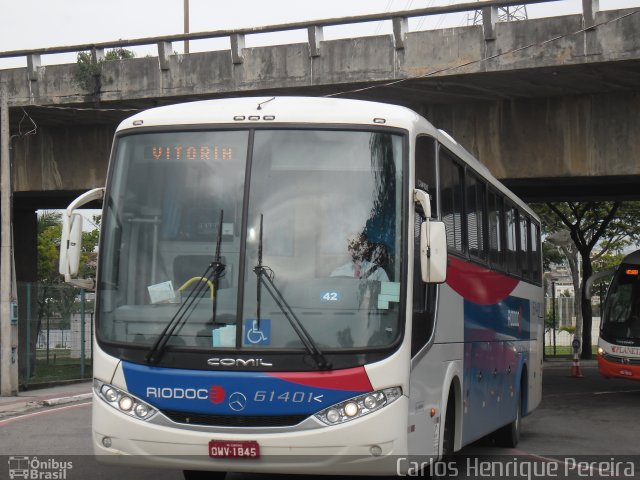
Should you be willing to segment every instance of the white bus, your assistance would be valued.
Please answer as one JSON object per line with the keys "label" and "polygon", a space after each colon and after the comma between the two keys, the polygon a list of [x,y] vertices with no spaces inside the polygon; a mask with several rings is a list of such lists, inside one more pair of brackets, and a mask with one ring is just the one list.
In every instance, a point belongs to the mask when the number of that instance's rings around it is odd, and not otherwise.
{"label": "white bus", "polygon": [[[626,256],[616,270],[608,290],[601,317],[600,333],[598,343],[598,364],[601,375],[608,378],[625,378],[635,380],[640,380],[640,249]],[[605,270],[603,277],[607,274]]]}
{"label": "white bus", "polygon": [[538,217],[450,137],[410,109],[381,103],[329,98],[265,97],[213,100],[150,109],[123,121],[117,129],[106,188],[90,191],[71,204],[65,217],[61,271],[70,281],[77,275],[80,216],[73,210],[87,202],[104,196],[95,322],[93,432],[94,451],[103,462],[121,462],[126,454],[137,464],[183,469],[187,478],[216,478],[230,472],[387,475],[426,465],[494,431],[503,446],[516,446],[522,418],[540,403],[542,372],[542,304],[540,230]]}

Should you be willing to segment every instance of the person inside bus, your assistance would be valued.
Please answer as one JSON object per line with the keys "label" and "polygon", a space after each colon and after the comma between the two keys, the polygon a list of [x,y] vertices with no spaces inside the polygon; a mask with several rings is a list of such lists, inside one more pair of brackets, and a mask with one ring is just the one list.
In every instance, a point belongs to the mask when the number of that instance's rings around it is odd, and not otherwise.
{"label": "person inside bus", "polygon": [[335,269],[331,273],[331,277],[346,277],[366,280],[383,281],[389,281],[388,275],[383,267],[387,253],[383,244],[371,244],[364,232],[361,232],[349,235],[346,246],[352,260]]}

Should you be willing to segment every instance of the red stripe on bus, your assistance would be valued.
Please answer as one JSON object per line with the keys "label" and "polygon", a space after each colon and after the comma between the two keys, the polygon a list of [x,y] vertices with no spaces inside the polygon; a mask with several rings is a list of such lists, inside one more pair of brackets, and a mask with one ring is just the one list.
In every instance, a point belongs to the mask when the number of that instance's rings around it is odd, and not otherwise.
{"label": "red stripe on bus", "polygon": [[347,369],[316,372],[268,372],[267,374],[282,380],[311,387],[332,389],[337,390],[345,390],[367,392],[374,390],[365,371],[364,367],[356,367]]}
{"label": "red stripe on bus", "polygon": [[508,276],[457,258],[449,256],[449,261],[447,277],[447,284],[455,291],[467,300],[480,305],[493,305],[498,303],[506,298],[511,294],[518,284],[519,280]]}

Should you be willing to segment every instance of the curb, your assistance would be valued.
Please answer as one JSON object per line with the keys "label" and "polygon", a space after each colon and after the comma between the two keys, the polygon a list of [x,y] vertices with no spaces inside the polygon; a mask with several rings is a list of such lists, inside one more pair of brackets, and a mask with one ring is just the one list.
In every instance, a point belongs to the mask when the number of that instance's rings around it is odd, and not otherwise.
{"label": "curb", "polygon": [[44,406],[53,406],[71,403],[84,400],[91,399],[94,393],[86,393],[72,396],[47,399],[37,402]]}

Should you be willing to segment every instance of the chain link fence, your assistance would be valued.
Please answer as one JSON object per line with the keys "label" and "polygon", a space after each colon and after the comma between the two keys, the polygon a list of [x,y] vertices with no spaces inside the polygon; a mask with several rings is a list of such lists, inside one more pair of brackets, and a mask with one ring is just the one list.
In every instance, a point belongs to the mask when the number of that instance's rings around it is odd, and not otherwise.
{"label": "chain link fence", "polygon": [[[571,353],[571,345],[574,337],[576,325],[575,308],[575,302],[574,297],[563,296],[555,297],[555,310],[553,307],[553,301],[551,297],[545,297],[545,348],[547,355],[567,355]],[[592,307],[592,320],[591,337],[593,346],[597,345],[600,327],[600,305],[595,303]]]}
{"label": "chain link fence", "polygon": [[19,343],[18,354],[20,386],[23,390],[53,383],[57,384],[81,380],[92,376],[94,294],[66,284],[26,283],[18,283],[19,315],[18,323],[19,331]]}

